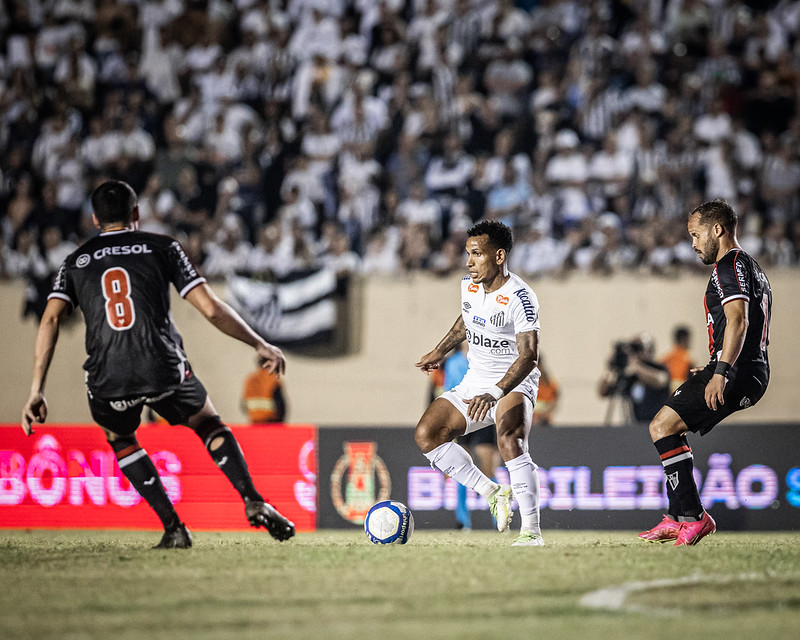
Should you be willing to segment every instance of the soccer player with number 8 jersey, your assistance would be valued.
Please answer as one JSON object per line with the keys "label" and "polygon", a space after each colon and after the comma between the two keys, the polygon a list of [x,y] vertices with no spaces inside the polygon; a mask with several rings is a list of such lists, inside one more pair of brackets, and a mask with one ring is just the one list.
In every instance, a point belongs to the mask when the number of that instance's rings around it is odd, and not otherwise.
{"label": "soccer player with number 8 jersey", "polygon": [[191,548],[191,534],[179,518],[146,451],[139,444],[135,435],[144,405],[150,406],[170,423],[187,425],[202,439],[210,456],[238,491],[245,504],[245,515],[252,526],[266,528],[273,537],[282,541],[294,536],[294,526],[260,495],[254,485],[238,443],[230,430],[220,419],[205,390],[193,372],[185,354],[181,338],[171,320],[169,290],[172,285],[220,331],[254,348],[268,371],[281,375],[286,365],[281,350],[263,340],[235,312],[212,292],[179,243],[170,237],[137,231],[138,211],[136,195],[128,183],[111,180],[100,185],[92,195],[94,222],[101,232],[66,258],[57,275],[37,334],[31,394],[22,412],[22,428],[30,436],[34,422],[44,423],[48,413],[43,390],[63,319],[77,306],[82,309],[86,325],[85,344],[88,357],[84,365],[90,410],[116,455],[120,469],[160,518],[165,530],[158,548]]}
{"label": "soccer player with number 8 jersey", "polygon": [[650,434],[661,459],[666,479],[669,510],[657,526],[639,534],[640,539],[650,542],[672,542],[677,546],[694,545],[717,529],[715,522],[702,506],[693,475],[693,456],[686,437],[688,430],[703,435],[732,413],[755,405],[766,391],[770,372],[767,352],[772,296],[769,281],[758,263],[739,246],[736,235],[738,216],[726,200],[718,199],[699,205],[689,216],[688,229],[693,248],[705,264],[714,265],[704,299],[709,336],[710,362],[706,367],[694,370],[692,376],[676,390],[650,424]]}

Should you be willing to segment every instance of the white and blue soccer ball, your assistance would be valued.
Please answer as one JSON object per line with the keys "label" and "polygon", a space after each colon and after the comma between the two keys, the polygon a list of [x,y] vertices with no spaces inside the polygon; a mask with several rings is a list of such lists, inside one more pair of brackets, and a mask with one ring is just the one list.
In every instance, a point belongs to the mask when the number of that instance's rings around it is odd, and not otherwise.
{"label": "white and blue soccer ball", "polygon": [[378,545],[405,544],[410,538],[414,530],[414,518],[410,510],[402,503],[395,501],[381,501],[372,506],[369,510],[365,519],[364,526],[367,537],[373,543]]}

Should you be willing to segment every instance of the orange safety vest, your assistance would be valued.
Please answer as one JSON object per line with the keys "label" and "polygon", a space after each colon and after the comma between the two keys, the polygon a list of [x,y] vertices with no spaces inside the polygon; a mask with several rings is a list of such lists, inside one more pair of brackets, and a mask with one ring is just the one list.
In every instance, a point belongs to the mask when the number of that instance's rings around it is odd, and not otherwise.
{"label": "orange safety vest", "polygon": [[242,399],[248,414],[249,422],[254,423],[267,423],[276,421],[276,406],[274,395],[280,384],[278,377],[262,369],[249,374],[245,381]]}

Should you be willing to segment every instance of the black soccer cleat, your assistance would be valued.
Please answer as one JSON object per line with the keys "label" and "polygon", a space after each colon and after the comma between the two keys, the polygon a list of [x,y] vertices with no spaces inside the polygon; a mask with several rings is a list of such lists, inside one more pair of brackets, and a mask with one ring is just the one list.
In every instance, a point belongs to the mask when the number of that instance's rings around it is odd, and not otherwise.
{"label": "black soccer cleat", "polygon": [[193,540],[190,532],[183,523],[178,526],[165,531],[159,544],[151,548],[154,549],[187,549],[192,547]]}
{"label": "black soccer cleat", "polygon": [[271,505],[262,501],[254,501],[246,500],[245,504],[246,508],[246,516],[252,527],[262,527],[267,529],[271,536],[277,540],[282,541],[288,540],[295,535],[295,524],[283,516]]}

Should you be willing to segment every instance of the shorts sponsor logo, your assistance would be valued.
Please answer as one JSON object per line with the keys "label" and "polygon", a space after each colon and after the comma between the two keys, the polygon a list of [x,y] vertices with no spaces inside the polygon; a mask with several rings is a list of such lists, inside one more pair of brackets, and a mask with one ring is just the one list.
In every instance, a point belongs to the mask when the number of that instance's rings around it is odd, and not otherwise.
{"label": "shorts sponsor logo", "polygon": [[132,408],[144,403],[149,403],[156,402],[173,394],[175,390],[170,390],[153,397],[143,396],[135,398],[109,401],[109,406],[116,411],[123,412],[130,408]]}
{"label": "shorts sponsor logo", "polygon": [[499,304],[503,305],[506,305],[510,302],[508,297],[501,294],[496,295],[496,300]]}
{"label": "shorts sponsor logo", "polygon": [[749,397],[743,397],[741,401],[740,402],[740,407],[745,408],[751,407],[752,403]]}
{"label": "shorts sponsor logo", "polygon": [[477,293],[479,288],[476,284],[473,283],[468,286],[468,291],[471,293]]}
{"label": "shorts sponsor logo", "polygon": [[76,266],[79,268],[83,268],[87,266],[91,262],[91,258],[89,254],[81,254],[76,260]]}
{"label": "shorts sponsor logo", "polygon": [[482,327],[485,327],[486,321],[482,318],[478,316],[474,316],[472,320],[473,324],[475,324]]}

